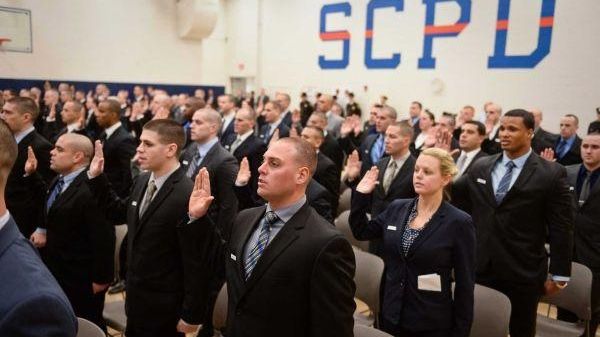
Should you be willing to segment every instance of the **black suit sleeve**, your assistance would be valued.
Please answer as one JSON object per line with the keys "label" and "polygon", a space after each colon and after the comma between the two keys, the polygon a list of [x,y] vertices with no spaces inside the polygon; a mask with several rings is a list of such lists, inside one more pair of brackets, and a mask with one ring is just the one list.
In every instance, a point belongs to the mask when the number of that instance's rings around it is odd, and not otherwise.
{"label": "black suit sleeve", "polygon": [[50,152],[52,149],[52,144],[45,142],[33,147],[34,153],[37,159],[38,163],[37,170],[40,174],[46,183],[47,185],[51,182],[55,175],[55,174],[50,168]]}
{"label": "black suit sleeve", "polygon": [[332,196],[326,191],[322,191],[324,192],[317,195],[309,202],[310,206],[314,208],[316,212],[329,222],[333,224],[334,223],[333,210],[330,201]]}
{"label": "black suit sleeve", "polygon": [[85,203],[85,223],[89,228],[90,237],[93,247],[93,280],[95,283],[102,284],[110,283],[114,277],[114,261],[115,239],[114,228],[105,221],[105,217],[100,210],[96,201],[88,197]]}
{"label": "black suit sleeve", "polygon": [[348,241],[339,235],[329,241],[318,255],[313,268],[310,284],[310,316],[308,320],[310,324],[309,337],[346,337],[353,336],[353,330],[354,320],[353,315],[356,306],[353,299],[355,291],[354,277],[355,271],[355,261],[353,251]]}
{"label": "black suit sleeve", "polygon": [[369,221],[366,214],[369,209],[371,194],[364,194],[355,190],[352,191],[351,206],[351,210],[349,218],[349,223],[354,237],[358,240],[370,240],[382,237],[382,228],[387,221],[388,211],[391,207],[389,206],[380,214],[374,219]]}
{"label": "black suit sleeve", "polygon": [[474,224],[469,216],[467,221],[455,224],[456,228],[453,255],[453,260],[455,280],[454,303],[453,301],[454,311],[453,337],[468,337],[473,317],[474,290],[475,278],[475,256],[476,252],[475,243],[476,242]]}
{"label": "black suit sleeve", "polygon": [[206,290],[210,285],[210,274],[205,271],[215,269],[211,266],[212,260],[208,258],[214,250],[216,245],[222,244],[214,225],[208,216],[206,216],[189,223],[187,218],[178,226],[177,231],[181,253],[182,263],[184,271],[184,291],[181,317],[186,323],[193,324],[201,324],[205,319],[204,315],[208,298]]}
{"label": "black suit sleeve", "polygon": [[136,150],[136,146],[135,141],[132,137],[126,137],[119,145],[120,149],[116,153],[118,157],[118,165],[121,169],[120,183],[114,185],[119,186],[118,195],[123,196],[127,195],[132,185],[131,160],[135,154]]}
{"label": "black suit sleeve", "polygon": [[218,181],[218,187],[215,192],[215,199],[218,200],[219,205],[217,220],[227,238],[230,233],[233,221],[238,209],[238,202],[234,190],[235,182],[239,168],[237,161],[234,157],[228,157],[217,170],[216,175],[216,181]]}
{"label": "black suit sleeve", "polygon": [[100,208],[104,213],[107,219],[114,225],[118,225],[126,223],[127,203],[129,199],[121,199],[111,187],[109,182],[105,174],[101,174],[101,175],[92,179],[88,179],[87,183],[93,196],[94,196]]}
{"label": "black suit sleeve", "polygon": [[558,276],[570,276],[573,241],[573,227],[574,215],[571,206],[569,189],[566,177],[566,169],[561,166],[558,167],[554,176],[551,181],[553,182],[553,189],[546,197],[548,201],[545,212],[549,238],[550,248],[550,262],[549,273]]}

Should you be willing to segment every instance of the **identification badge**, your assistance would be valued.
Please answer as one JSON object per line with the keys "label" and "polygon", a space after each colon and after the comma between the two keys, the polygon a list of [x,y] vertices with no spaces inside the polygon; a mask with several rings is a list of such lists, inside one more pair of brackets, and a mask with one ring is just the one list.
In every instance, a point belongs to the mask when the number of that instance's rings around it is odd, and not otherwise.
{"label": "identification badge", "polygon": [[188,165],[190,163],[186,160],[184,160],[181,162],[185,165]]}
{"label": "identification badge", "polygon": [[484,184],[486,184],[486,180],[479,178],[477,180],[478,183],[486,185]]}
{"label": "identification badge", "polygon": [[418,289],[421,290],[441,292],[441,278],[439,274],[433,273],[434,274],[419,275],[418,278]]}
{"label": "identification badge", "polygon": [[234,254],[230,254],[230,258],[234,261],[237,261],[237,258]]}
{"label": "identification badge", "polygon": [[397,229],[397,227],[396,226],[392,226],[390,225],[386,228],[389,230],[391,230],[396,231]]}
{"label": "identification badge", "polygon": [[137,206],[137,201],[132,201],[131,204],[133,206]]}

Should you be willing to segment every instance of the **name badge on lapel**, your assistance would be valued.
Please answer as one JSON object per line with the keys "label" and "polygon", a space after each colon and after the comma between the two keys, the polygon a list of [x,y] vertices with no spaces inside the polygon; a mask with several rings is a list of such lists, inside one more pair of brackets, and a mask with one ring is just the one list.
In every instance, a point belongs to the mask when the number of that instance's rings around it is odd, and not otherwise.
{"label": "name badge on lapel", "polygon": [[479,178],[477,180],[478,183],[486,185],[484,184],[486,184],[486,180]]}
{"label": "name badge on lapel", "polygon": [[137,201],[133,201],[132,200],[131,205],[135,207],[136,205],[137,207]]}
{"label": "name badge on lapel", "polygon": [[386,227],[388,228],[386,229],[396,231],[397,229],[397,227],[395,226],[390,225]]}
{"label": "name badge on lapel", "polygon": [[576,189],[572,186],[570,186],[569,189],[569,191],[573,191]]}
{"label": "name badge on lapel", "polygon": [[230,258],[234,261],[237,261],[237,258],[234,254],[230,254]]}
{"label": "name badge on lapel", "polygon": [[184,160],[181,162],[185,165],[188,165],[190,163],[186,160]]}
{"label": "name badge on lapel", "polygon": [[226,150],[229,150],[230,149],[230,145],[226,145],[224,146]]}

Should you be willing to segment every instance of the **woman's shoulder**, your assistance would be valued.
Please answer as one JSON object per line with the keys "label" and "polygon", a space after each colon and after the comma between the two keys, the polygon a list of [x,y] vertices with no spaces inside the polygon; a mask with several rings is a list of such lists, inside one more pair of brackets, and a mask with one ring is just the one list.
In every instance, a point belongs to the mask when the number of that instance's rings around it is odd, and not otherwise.
{"label": "woman's shoulder", "polygon": [[410,205],[412,205],[415,200],[415,198],[410,198],[406,199],[396,199],[391,202],[388,207],[389,208],[401,209]]}
{"label": "woman's shoulder", "polygon": [[445,212],[449,218],[453,220],[452,222],[455,222],[461,224],[467,224],[472,225],[472,220],[471,215],[467,213],[446,201],[443,202],[443,207],[445,208]]}

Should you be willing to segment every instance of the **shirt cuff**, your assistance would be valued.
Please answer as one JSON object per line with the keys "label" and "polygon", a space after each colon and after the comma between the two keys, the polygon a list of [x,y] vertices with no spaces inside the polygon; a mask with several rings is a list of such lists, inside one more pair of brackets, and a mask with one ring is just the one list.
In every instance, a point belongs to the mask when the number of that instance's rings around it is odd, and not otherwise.
{"label": "shirt cuff", "polygon": [[564,276],[552,275],[551,278],[553,281],[558,282],[568,282],[570,281],[570,277]]}
{"label": "shirt cuff", "polygon": [[41,234],[46,235],[47,231],[45,228],[37,227],[35,231],[35,233],[37,233]]}
{"label": "shirt cuff", "polygon": [[235,182],[235,186],[239,187],[243,187],[248,185],[248,182],[247,182],[243,184],[241,184],[236,181]]}
{"label": "shirt cuff", "polygon": [[188,216],[188,220],[187,224],[189,224],[199,219],[200,218],[196,218],[192,216],[189,213]]}

